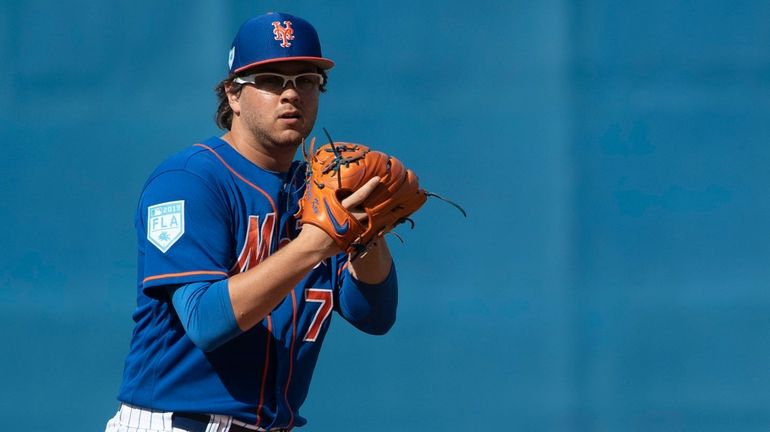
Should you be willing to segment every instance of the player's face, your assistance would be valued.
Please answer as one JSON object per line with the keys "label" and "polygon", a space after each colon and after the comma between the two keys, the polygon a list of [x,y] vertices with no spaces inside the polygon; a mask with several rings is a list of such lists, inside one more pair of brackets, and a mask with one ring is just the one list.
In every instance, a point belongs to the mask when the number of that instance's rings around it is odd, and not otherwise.
{"label": "player's face", "polygon": [[[262,145],[283,147],[299,145],[312,129],[316,119],[320,92],[319,88],[303,89],[298,89],[289,81],[282,90],[270,92],[251,84],[244,84],[235,106],[231,103],[243,127]],[[256,73],[273,72],[286,75],[293,75],[310,72],[317,72],[316,67],[310,63],[298,61],[292,61],[265,65],[249,71],[249,73]]]}

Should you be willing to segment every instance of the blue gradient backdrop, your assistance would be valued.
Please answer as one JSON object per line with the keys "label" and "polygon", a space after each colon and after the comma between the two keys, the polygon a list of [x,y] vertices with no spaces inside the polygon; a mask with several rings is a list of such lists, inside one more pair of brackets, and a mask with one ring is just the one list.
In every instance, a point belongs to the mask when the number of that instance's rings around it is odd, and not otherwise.
{"label": "blue gradient backdrop", "polygon": [[644,1],[603,0],[362,2],[323,1],[93,1],[5,0],[0,5],[0,122],[3,140],[0,193],[0,412],[3,430],[99,431],[116,408],[115,398],[132,326],[135,275],[134,208],[144,179],[165,156],[218,132],[212,121],[215,83],[224,76],[229,43],[240,21],[268,10],[291,11],[316,23],[327,55],[337,61],[317,125],[329,128],[337,139],[363,142],[396,154],[419,174],[424,185],[463,204],[471,216],[465,221],[452,208],[433,200],[416,216],[416,230],[401,230],[407,245],[392,242],[403,284],[397,325],[386,337],[365,337],[336,317],[304,409],[311,431],[521,430],[526,431],[766,431],[770,426],[770,30],[770,3],[757,1]]}

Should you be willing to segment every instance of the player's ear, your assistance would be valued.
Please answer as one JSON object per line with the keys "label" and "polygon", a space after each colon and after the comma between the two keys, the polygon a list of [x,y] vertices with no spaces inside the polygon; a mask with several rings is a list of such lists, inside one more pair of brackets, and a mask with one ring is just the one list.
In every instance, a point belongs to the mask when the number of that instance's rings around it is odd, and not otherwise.
{"label": "player's ear", "polygon": [[234,88],[234,83],[231,81],[224,84],[225,92],[227,97],[229,105],[234,114],[239,115],[240,113],[240,109],[239,98],[241,93],[239,89]]}

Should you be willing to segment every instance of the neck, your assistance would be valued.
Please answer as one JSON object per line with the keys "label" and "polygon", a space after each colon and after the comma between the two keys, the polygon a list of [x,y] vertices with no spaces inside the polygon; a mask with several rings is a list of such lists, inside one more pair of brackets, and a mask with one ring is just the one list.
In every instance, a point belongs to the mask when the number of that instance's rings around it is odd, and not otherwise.
{"label": "neck", "polygon": [[284,172],[288,171],[293,160],[298,145],[290,146],[280,146],[270,143],[264,143],[249,134],[246,134],[234,127],[233,129],[225,134],[221,137],[224,141],[228,142],[237,152],[256,165],[266,170],[278,172]]}

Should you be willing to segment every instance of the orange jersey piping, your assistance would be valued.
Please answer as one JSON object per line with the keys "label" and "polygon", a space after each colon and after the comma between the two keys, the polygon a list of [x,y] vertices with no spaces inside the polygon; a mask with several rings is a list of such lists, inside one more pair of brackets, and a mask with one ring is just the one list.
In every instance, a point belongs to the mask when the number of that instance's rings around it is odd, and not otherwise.
{"label": "orange jersey piping", "polygon": [[262,189],[248,180],[232,168],[214,149],[203,144],[198,143],[193,146],[198,146],[203,148],[211,152],[231,173],[251,187],[258,191],[263,195],[264,195],[271,205],[273,212],[277,214],[277,209],[275,204],[272,198]]}
{"label": "orange jersey piping", "polygon": [[167,278],[180,277],[195,275],[217,275],[228,276],[227,272],[217,271],[206,271],[202,270],[200,271],[193,271],[178,273],[174,273],[164,274],[146,277],[142,282],[143,284],[150,281]]}
{"label": "orange jersey piping", "polygon": [[269,313],[267,316],[268,332],[266,338],[265,358],[262,376],[262,380],[260,392],[260,397],[259,404],[257,410],[256,426],[260,427],[259,426],[261,419],[261,411],[264,404],[264,399],[265,387],[268,369],[269,366],[270,342],[272,338],[272,323],[271,316]]}

